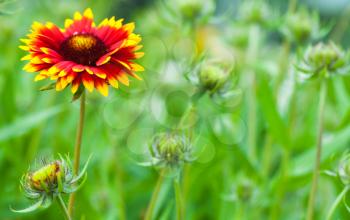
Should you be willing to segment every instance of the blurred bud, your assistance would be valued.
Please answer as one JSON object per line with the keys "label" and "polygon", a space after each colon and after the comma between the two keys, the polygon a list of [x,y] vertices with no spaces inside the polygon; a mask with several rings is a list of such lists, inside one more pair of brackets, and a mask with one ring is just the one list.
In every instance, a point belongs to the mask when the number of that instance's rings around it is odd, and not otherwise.
{"label": "blurred bud", "polygon": [[213,0],[201,1],[203,0],[176,0],[175,3],[177,6],[182,18],[186,21],[192,21],[200,19],[213,13],[215,9],[215,4]]}
{"label": "blurred bud", "polygon": [[198,73],[199,82],[199,87],[203,90],[208,92],[211,94],[213,94],[223,90],[225,86],[229,81],[229,80],[231,73],[232,68],[230,68],[226,65],[223,63],[208,61],[210,62],[205,62],[202,64]]}
{"label": "blurred bud", "polygon": [[254,189],[252,183],[249,181],[243,181],[239,183],[236,188],[236,193],[238,200],[244,202],[248,202],[252,199],[254,191]]}
{"label": "blurred bud", "polygon": [[257,0],[259,1],[244,1],[241,6],[239,10],[239,14],[241,19],[245,22],[251,24],[257,24],[262,25],[266,23],[269,17],[270,11],[268,6],[265,1],[261,0]]}
{"label": "blurred bud", "polygon": [[255,183],[244,174],[239,173],[241,174],[238,174],[238,179],[235,181],[236,183],[231,190],[232,191],[228,194],[224,195],[224,199],[231,201],[238,201],[244,203],[250,203],[255,202],[257,201],[257,197],[259,193],[256,183]]}
{"label": "blurred bud", "polygon": [[210,92],[214,92],[221,88],[225,83],[229,75],[228,73],[227,73],[222,69],[217,66],[211,65],[207,65],[200,71],[199,75],[199,79],[201,84],[204,89],[210,91]]}
{"label": "blurred bud", "polygon": [[154,137],[153,142],[149,149],[152,157],[153,165],[163,168],[168,168],[172,169],[181,167],[184,163],[193,161],[192,154],[192,149],[191,145],[189,141],[185,136],[172,133],[160,133]]}
{"label": "blurred bud", "polygon": [[303,61],[297,68],[300,71],[307,74],[311,74],[310,78],[311,77],[319,76],[323,77],[327,77],[330,75],[338,73],[343,74],[347,73],[348,69],[348,53],[346,53],[332,42],[327,43],[329,44],[319,43],[312,47],[308,48],[304,56]]}
{"label": "blurred bud", "polygon": [[64,159],[60,156],[60,160],[56,160],[44,165],[38,169],[34,171],[26,173],[22,178],[21,185],[27,198],[38,201],[34,205],[22,210],[11,210],[17,212],[29,212],[34,211],[39,208],[46,208],[50,206],[55,196],[59,194],[68,194],[72,193],[76,191],[82,186],[85,181],[87,176],[86,173],[88,162],[85,165],[82,171],[77,175],[73,175],[71,163],[68,157]]}
{"label": "blurred bud", "polygon": [[343,184],[347,186],[350,186],[350,154],[347,154],[347,155],[343,157],[339,165],[338,170],[338,175]]}
{"label": "blurred bud", "polygon": [[298,43],[304,43],[310,40],[317,38],[320,32],[319,27],[319,17],[317,13],[316,12],[311,14],[306,8],[302,8],[297,11],[298,12],[292,13],[288,13],[285,20],[285,24],[282,28],[282,33],[291,41]]}

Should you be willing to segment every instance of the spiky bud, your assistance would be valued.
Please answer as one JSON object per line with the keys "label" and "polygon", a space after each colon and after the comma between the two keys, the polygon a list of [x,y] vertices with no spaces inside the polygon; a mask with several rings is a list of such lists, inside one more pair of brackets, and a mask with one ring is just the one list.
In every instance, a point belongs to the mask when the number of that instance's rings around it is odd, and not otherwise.
{"label": "spiky bud", "polygon": [[25,179],[27,185],[32,188],[39,191],[44,191],[48,192],[56,188],[58,184],[58,182],[62,181],[62,176],[64,179],[64,173],[65,171],[63,165],[60,161],[55,161],[53,162],[48,164],[42,167],[38,170],[31,173],[29,173],[25,176],[26,180]]}
{"label": "spiky bud", "polygon": [[318,13],[310,13],[307,9],[303,8],[302,8],[297,11],[293,13],[288,13],[286,17],[285,24],[282,29],[282,31],[287,38],[292,41],[299,43],[303,43],[308,41],[316,37],[319,33],[319,18],[317,14]]}
{"label": "spiky bud", "polygon": [[296,66],[298,70],[304,73],[311,74],[311,77],[318,76],[327,77],[333,74],[340,73],[345,73],[348,69],[348,53],[346,53],[339,47],[332,42],[326,44],[322,43],[319,43],[312,47],[308,48],[304,56],[303,61],[300,66]]}
{"label": "spiky bud", "polygon": [[60,160],[56,160],[46,164],[33,171],[30,171],[23,176],[21,182],[21,186],[24,191],[26,197],[33,200],[36,200],[36,203],[29,207],[25,209],[21,210],[11,210],[17,212],[22,212],[22,213],[34,211],[39,208],[46,208],[50,206],[55,196],[62,194],[69,194],[76,191],[83,185],[85,181],[87,176],[86,172],[89,159],[81,171],[78,175],[73,175],[71,163],[68,157],[64,159],[60,156]]}
{"label": "spiky bud", "polygon": [[217,63],[208,62],[208,63],[203,64],[199,72],[199,84],[202,89],[212,94],[220,90],[225,86],[228,81],[230,74],[230,70],[229,70],[222,65],[221,65]]}
{"label": "spiky bud", "polygon": [[174,133],[160,133],[154,137],[152,145],[150,147],[150,151],[152,158],[153,164],[157,166],[169,168],[173,169],[174,168],[178,168],[185,163],[192,161],[191,154],[192,151],[191,146],[187,138],[181,135]]}

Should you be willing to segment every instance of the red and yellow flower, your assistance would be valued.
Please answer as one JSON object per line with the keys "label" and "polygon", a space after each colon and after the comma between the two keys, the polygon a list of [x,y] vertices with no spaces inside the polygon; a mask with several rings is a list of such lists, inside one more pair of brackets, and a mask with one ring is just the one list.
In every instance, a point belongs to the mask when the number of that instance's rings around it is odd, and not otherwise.
{"label": "red and yellow flower", "polygon": [[104,96],[108,96],[108,85],[118,88],[119,82],[127,86],[129,85],[129,76],[139,79],[141,78],[134,72],[145,70],[139,65],[133,62],[145,53],[137,51],[143,47],[140,45],[141,37],[133,32],[135,27],[134,23],[123,24],[123,19],[115,20],[115,18],[105,19],[97,26],[94,24],[92,11],[88,7],[83,14],[76,12],[73,19],[65,19],[65,28],[61,29],[51,22],[44,24],[35,21],[32,27],[31,33],[27,35],[28,39],[20,39],[25,45],[19,47],[29,53],[21,59],[30,61],[24,66],[24,70],[30,72],[40,72],[35,76],[35,81],[47,79],[55,80],[56,90],[59,91],[70,85],[72,93],[76,93],[82,84],[90,93],[95,88]]}

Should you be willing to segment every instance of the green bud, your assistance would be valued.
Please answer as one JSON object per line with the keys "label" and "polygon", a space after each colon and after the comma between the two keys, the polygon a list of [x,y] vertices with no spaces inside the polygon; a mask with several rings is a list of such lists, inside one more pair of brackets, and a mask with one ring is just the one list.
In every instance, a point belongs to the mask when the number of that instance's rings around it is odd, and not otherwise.
{"label": "green bud", "polygon": [[239,200],[243,202],[249,202],[253,196],[253,187],[250,182],[246,181],[244,182],[239,184],[236,189],[236,193]]}
{"label": "green bud", "polygon": [[189,141],[183,136],[177,134],[171,133],[162,133],[157,135],[156,135],[150,148],[150,152],[153,158],[153,160],[157,166],[172,168],[177,168],[186,162],[191,162],[191,147]]}
{"label": "green bud", "polygon": [[326,73],[326,75],[330,74],[339,73],[346,71],[347,63],[347,58],[348,54],[344,53],[342,49],[337,46],[332,42],[326,44],[322,43],[318,43],[317,45],[308,48],[304,56],[303,61],[300,66],[296,66],[300,71],[309,74],[313,76],[318,75],[321,73]]}
{"label": "green bud", "polygon": [[335,63],[342,55],[342,53],[336,45],[332,43],[327,44],[319,43],[310,50],[307,54],[307,58],[310,64],[314,67],[319,68],[324,67],[328,69],[328,70],[332,70],[332,66],[331,65]]}
{"label": "green bud", "polygon": [[205,15],[206,15],[214,11],[215,7],[214,1],[210,0],[206,1],[198,0],[177,0],[176,2],[179,8],[179,10],[181,14],[184,19],[193,20]]}
{"label": "green bud", "polygon": [[306,9],[302,9],[297,12],[292,14],[288,14],[288,15],[286,19],[286,29],[285,34],[294,41],[302,43],[307,41],[311,39],[312,37],[314,27],[318,27],[318,21],[312,17]]}
{"label": "green bud", "polygon": [[200,72],[199,73],[199,82],[201,87],[205,90],[211,92],[209,93],[214,93],[219,90],[223,88],[223,87],[226,83],[229,77],[229,71],[226,70],[222,67],[218,65],[214,64],[207,64],[202,67]]}
{"label": "green bud", "polygon": [[268,20],[269,10],[268,5],[263,1],[244,1],[239,11],[242,20],[248,23],[259,24],[263,24]]}

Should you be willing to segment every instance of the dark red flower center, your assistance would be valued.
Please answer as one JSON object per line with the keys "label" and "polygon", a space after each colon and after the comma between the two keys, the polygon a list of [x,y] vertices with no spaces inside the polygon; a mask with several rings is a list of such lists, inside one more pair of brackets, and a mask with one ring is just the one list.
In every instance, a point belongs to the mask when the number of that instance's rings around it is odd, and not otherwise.
{"label": "dark red flower center", "polygon": [[107,48],[101,39],[95,36],[90,34],[77,34],[70,37],[63,41],[60,47],[60,52],[63,57],[67,60],[73,61],[79,64],[88,65],[92,66],[95,65],[96,61],[107,52]]}

